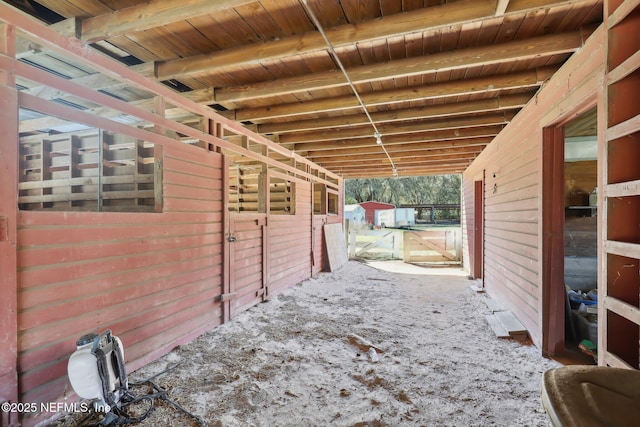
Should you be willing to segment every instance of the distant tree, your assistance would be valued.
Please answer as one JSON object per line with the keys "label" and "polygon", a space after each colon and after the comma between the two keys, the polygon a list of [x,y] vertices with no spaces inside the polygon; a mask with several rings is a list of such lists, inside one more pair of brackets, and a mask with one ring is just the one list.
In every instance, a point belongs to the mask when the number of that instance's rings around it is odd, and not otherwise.
{"label": "distant tree", "polygon": [[360,203],[373,200],[397,205],[406,204],[455,204],[460,203],[461,175],[435,175],[431,176],[392,178],[349,179],[345,181],[345,199]]}

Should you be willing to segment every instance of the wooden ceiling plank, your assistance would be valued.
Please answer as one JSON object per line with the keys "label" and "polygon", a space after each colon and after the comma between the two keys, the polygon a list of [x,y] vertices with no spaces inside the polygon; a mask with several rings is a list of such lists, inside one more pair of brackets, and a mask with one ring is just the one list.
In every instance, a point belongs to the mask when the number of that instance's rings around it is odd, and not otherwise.
{"label": "wooden ceiling plank", "polygon": [[76,2],[71,1],[49,0],[39,0],[36,2],[66,18],[75,17],[84,17],[91,16],[91,12],[98,13],[104,13],[108,12],[105,5],[98,1],[86,1],[86,0],[79,4]]}
{"label": "wooden ceiling plank", "polygon": [[[424,169],[428,168],[430,169],[435,168],[439,169],[444,168],[462,168],[463,171],[475,158],[475,156],[471,157],[467,157],[458,161],[449,161],[445,160],[437,161],[424,161],[412,162],[394,161],[394,163],[396,170],[401,169],[408,170],[417,168]],[[362,169],[362,164],[351,164],[347,163],[342,165],[322,165],[322,167],[328,167],[343,171],[350,174],[359,172],[357,171]],[[385,165],[390,165],[389,161],[387,160]],[[366,165],[363,167],[369,169]]]}
{"label": "wooden ceiling plank", "polygon": [[[384,91],[376,93],[360,94],[363,101],[368,106],[393,102],[404,102],[414,100],[437,99],[474,93],[493,92],[497,94],[498,90],[521,89],[529,89],[537,87],[549,78],[559,67],[551,66],[531,71],[502,75],[498,75],[460,81],[456,81],[400,90]],[[262,120],[266,120],[281,117],[292,117],[324,111],[336,111],[359,107],[357,99],[353,96],[339,97],[287,104],[275,105],[264,107],[240,109],[235,111],[235,119],[241,121],[253,121],[258,123]]]}
{"label": "wooden ceiling plank", "polygon": [[[454,169],[459,168],[462,172],[471,162],[471,160],[465,159],[460,161],[450,160],[431,162],[424,161],[406,162],[396,165],[396,169],[402,169],[406,170],[413,169],[428,169],[435,168],[442,169],[440,168]],[[345,165],[347,166],[342,166],[343,170],[348,169],[348,174],[356,174],[360,171],[365,171],[385,169],[390,167],[388,162],[377,167],[372,165],[360,162],[360,163]],[[336,170],[340,170],[339,166]]]}
{"label": "wooden ceiling plank", "polygon": [[[379,132],[385,137],[390,135],[407,133],[420,132],[431,130],[458,129],[462,127],[484,126],[506,124],[514,114],[509,115],[503,112],[495,112],[476,116],[449,118],[442,118],[420,121],[413,121],[405,123],[381,124],[377,126]],[[371,126],[365,126],[319,130],[315,131],[302,132],[294,134],[285,134],[280,136],[280,143],[295,143],[334,140],[348,138],[373,138],[373,130]]]}
{"label": "wooden ceiling plank", "polygon": [[[466,0],[435,7],[430,7],[410,12],[393,15],[357,24],[348,24],[333,28],[326,29],[327,36],[336,49],[360,43],[397,35],[423,31],[429,28],[442,28],[462,22],[472,21],[493,14],[495,8],[487,2],[480,2],[473,0]],[[260,62],[267,60],[308,53],[328,48],[320,32],[313,31],[271,42],[248,45],[211,54],[167,62],[158,64],[157,77],[162,80],[178,77],[187,73],[211,72],[219,67]]]}
{"label": "wooden ceiling plank", "polygon": [[[519,94],[501,95],[491,98],[463,102],[432,105],[388,111],[370,113],[374,122],[379,123],[407,120],[442,117],[510,109],[523,107],[533,95],[532,91]],[[363,114],[355,114],[353,115],[344,115],[315,119],[286,122],[265,123],[257,126],[257,132],[263,134],[282,134],[290,132],[298,132],[318,129],[344,127],[364,124],[368,123],[368,118]]]}
{"label": "wooden ceiling plank", "polygon": [[[465,0],[383,17],[358,24],[350,24],[328,29],[325,32],[335,49],[378,39],[424,31],[435,31],[457,25],[474,22],[480,19],[495,16],[496,6],[488,1]],[[327,49],[325,41],[318,32],[309,32],[273,41],[247,45],[214,53],[164,62],[157,64],[157,78],[163,80],[180,77],[186,74],[212,72],[220,68],[260,62]],[[523,13],[543,7],[549,7],[570,3],[571,0],[531,0],[511,6],[509,14]]]}
{"label": "wooden ceiling plank", "polygon": [[[577,31],[559,34],[554,34],[528,39],[450,51],[429,55],[356,67],[346,71],[354,84],[386,79],[411,76],[453,70],[462,70],[470,67],[501,63],[573,52],[582,46],[584,39],[593,31],[594,27],[590,26],[583,31]],[[302,91],[307,91],[347,85],[346,81],[339,71],[334,70],[310,75],[303,75],[271,81],[219,89],[216,93],[216,101],[220,103],[275,96]]]}
{"label": "wooden ceiling plank", "polygon": [[[389,153],[393,160],[398,161],[406,159],[437,160],[451,160],[452,157],[468,157],[475,156],[481,152],[483,148],[481,145],[474,147],[467,147],[459,149],[441,150],[424,150],[407,152],[403,151],[399,151],[394,153]],[[378,153],[373,153],[349,155],[348,154],[338,157],[317,157],[312,161],[324,165],[335,165],[345,163],[353,163],[382,160],[387,158],[385,153],[378,147]]]}
{"label": "wooden ceiling plank", "polygon": [[[483,146],[489,144],[498,133],[482,132],[487,134],[476,136],[472,133],[466,135],[465,129],[461,129],[460,135],[453,131],[446,132],[442,131],[433,132],[433,135],[423,134],[415,134],[402,137],[398,136],[388,138],[384,145],[390,152],[398,150],[404,150],[416,146],[424,146],[433,149],[478,146]],[[339,147],[333,146],[328,142],[325,147],[313,147],[313,149],[305,150],[304,147],[296,147],[296,153],[302,153],[310,158],[338,156],[342,154],[355,155],[371,152],[372,147],[376,144],[370,140],[365,143],[361,141],[356,141],[353,145],[346,142]],[[496,125],[495,129],[500,129]]]}
{"label": "wooden ceiling plank", "polygon": [[[488,137],[454,140],[438,140],[423,142],[398,143],[393,145],[385,144],[385,148],[391,153],[419,151],[423,149],[444,149],[468,147],[484,147],[490,143],[494,137]],[[374,153],[377,147],[371,144],[365,147],[361,147],[337,149],[332,149],[301,152],[306,158],[313,159],[320,157],[329,158],[338,158],[345,155],[361,155]]]}
{"label": "wooden ceiling plank", "polygon": [[256,0],[155,0],[109,13],[89,18],[83,20],[81,38],[85,42],[90,43],[129,33],[136,32],[203,15],[241,6]]}
{"label": "wooden ceiling plank", "polygon": [[[397,173],[395,176],[401,177],[410,176],[428,176],[454,174],[461,174],[466,168],[466,166],[462,166],[458,167],[425,168],[397,169]],[[375,170],[376,171],[364,171],[339,173],[343,179],[374,178],[385,178],[394,176],[393,172],[389,166],[388,172]]]}

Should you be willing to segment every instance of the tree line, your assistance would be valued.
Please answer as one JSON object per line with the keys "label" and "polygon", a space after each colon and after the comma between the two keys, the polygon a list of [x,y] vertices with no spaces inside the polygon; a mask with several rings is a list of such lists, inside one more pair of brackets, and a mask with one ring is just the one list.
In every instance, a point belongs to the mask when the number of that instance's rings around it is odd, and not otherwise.
{"label": "tree line", "polygon": [[369,201],[375,201],[393,204],[397,206],[408,204],[459,204],[461,199],[461,175],[436,175],[427,176],[392,178],[379,178],[351,179],[345,180],[345,204],[354,204]]}

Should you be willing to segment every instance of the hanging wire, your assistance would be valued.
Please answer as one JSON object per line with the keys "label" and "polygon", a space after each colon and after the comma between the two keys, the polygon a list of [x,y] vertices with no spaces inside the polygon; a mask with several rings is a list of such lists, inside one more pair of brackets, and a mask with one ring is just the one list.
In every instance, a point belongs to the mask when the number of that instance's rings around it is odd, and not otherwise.
{"label": "hanging wire", "polygon": [[359,94],[353,82],[349,76],[346,70],[336,52],[332,44],[329,40],[323,28],[315,14],[308,4],[306,0],[301,0],[304,8],[327,45],[330,53],[338,65],[352,90],[365,114],[374,130],[374,137],[376,140],[376,144],[380,145],[391,164],[394,176],[398,176],[397,169],[391,157],[385,147],[382,141],[382,135],[379,131],[366,106]]}

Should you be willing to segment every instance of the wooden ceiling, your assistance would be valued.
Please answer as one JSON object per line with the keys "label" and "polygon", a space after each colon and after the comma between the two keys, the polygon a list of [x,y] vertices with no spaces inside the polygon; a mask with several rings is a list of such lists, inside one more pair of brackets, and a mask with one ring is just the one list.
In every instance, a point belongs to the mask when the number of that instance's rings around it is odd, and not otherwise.
{"label": "wooden ceiling", "polygon": [[[76,17],[79,39],[179,91],[194,101],[207,105],[276,142],[346,178],[461,173],[566,60],[602,22],[602,0],[214,0],[10,0],[12,4],[50,24]],[[376,144],[375,130],[354,92],[354,88],[382,137],[382,145]],[[342,63],[349,80],[339,68]],[[109,94],[109,86],[99,88]]]}

